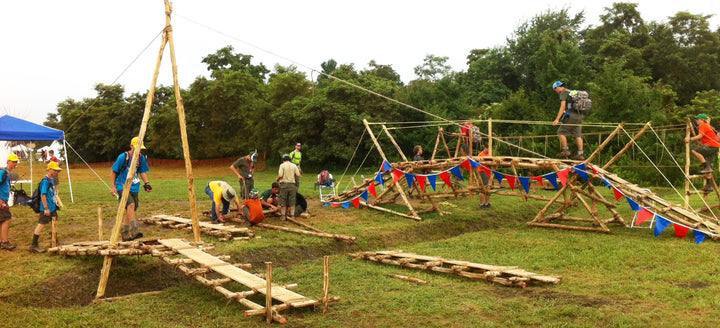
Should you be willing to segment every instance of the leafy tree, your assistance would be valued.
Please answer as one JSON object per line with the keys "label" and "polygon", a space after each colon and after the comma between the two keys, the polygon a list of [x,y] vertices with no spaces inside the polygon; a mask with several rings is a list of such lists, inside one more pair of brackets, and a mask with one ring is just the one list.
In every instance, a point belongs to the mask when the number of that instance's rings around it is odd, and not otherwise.
{"label": "leafy tree", "polygon": [[438,56],[427,54],[424,59],[423,64],[414,68],[414,73],[421,79],[433,82],[435,82],[444,77],[449,76],[452,72],[452,66],[447,65],[448,57],[446,56]]}

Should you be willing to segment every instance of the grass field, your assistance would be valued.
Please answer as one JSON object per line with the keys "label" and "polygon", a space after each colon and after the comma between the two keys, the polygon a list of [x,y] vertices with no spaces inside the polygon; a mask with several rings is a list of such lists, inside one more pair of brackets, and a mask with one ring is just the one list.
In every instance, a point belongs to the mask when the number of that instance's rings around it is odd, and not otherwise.
{"label": "grass field", "polygon": [[[315,175],[306,177],[300,191],[309,198],[311,214],[305,221],[325,231],[358,237],[355,244],[277,231],[257,230],[258,240],[223,242],[214,237],[203,236],[204,241],[216,244],[215,254],[230,254],[234,263],[253,263],[253,272],[263,272],[265,261],[273,262],[276,283],[299,283],[298,293],[319,299],[322,292],[322,256],[331,255],[330,294],[342,298],[324,315],[320,309],[296,309],[283,312],[290,327],[715,327],[720,325],[720,271],[717,241],[694,244],[691,236],[678,240],[669,229],[656,238],[650,229],[628,229],[614,224],[610,234],[535,228],[526,225],[545,203],[538,201],[522,202],[520,198],[493,196],[491,210],[478,210],[477,198],[448,199],[439,205],[453,215],[424,214],[422,223],[367,209],[322,208],[311,182]],[[0,251],[0,327],[175,327],[266,326],[263,317],[243,317],[243,308],[153,257],[118,257],[113,264],[106,297],[161,290],[161,295],[131,297],[122,301],[92,304],[102,267],[102,257],[65,257],[49,254],[32,254],[27,251],[37,216],[28,208],[14,208],[10,239],[19,246],[14,252]],[[564,277],[558,286],[537,284],[521,289],[439,273],[412,270],[365,261],[352,261],[347,253],[393,249],[494,265],[518,266],[532,272]],[[60,213],[60,239],[64,243],[97,239],[97,207],[103,208],[105,237],[109,236],[117,204],[103,183],[87,168],[72,169],[75,203],[70,203],[67,179],[63,171],[61,191],[66,207]],[[189,218],[189,205],[183,165],[154,165],[149,175],[155,191],[141,194],[140,216],[174,213]],[[200,211],[210,208],[203,188],[208,181],[220,179],[236,184],[227,167],[230,163],[200,163],[194,167],[195,187]],[[142,225],[146,237],[192,238],[191,233]],[[267,189],[276,175],[275,168],[256,174],[258,190]],[[392,273],[420,278],[430,283],[421,285],[387,277]],[[109,164],[93,166],[108,184]],[[674,193],[660,188],[655,191],[672,200]],[[626,204],[619,207],[629,220],[632,213]],[[21,163],[18,171],[28,176],[27,168]],[[267,223],[283,224],[275,218],[268,218]],[[43,174],[35,167],[35,182]],[[40,242],[48,247],[47,233]]]}

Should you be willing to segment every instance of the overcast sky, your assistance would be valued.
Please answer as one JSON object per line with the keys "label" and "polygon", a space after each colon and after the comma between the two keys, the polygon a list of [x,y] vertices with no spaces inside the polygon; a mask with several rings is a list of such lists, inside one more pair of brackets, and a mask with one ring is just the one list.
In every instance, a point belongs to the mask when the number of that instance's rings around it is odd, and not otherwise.
{"label": "overcast sky", "polygon": [[[466,57],[470,50],[503,45],[518,25],[545,11],[569,8],[572,14],[585,10],[586,24],[599,25],[599,15],[614,2],[577,0],[569,2],[542,0],[505,1],[371,0],[358,1],[198,0],[174,0],[172,21],[181,88],[186,88],[198,75],[209,76],[201,58],[231,44],[238,53],[253,55],[253,64],[262,63],[271,70],[276,63],[285,66],[294,64],[304,71],[319,70],[322,62],[332,58],[339,63],[354,63],[357,69],[365,69],[370,60],[394,67],[405,83],[415,79],[413,68],[421,64],[427,54],[450,57],[448,63],[456,71],[466,71]],[[152,42],[165,25],[163,0],[38,0],[32,1],[0,0],[0,115],[8,114],[41,124],[49,113],[55,113],[57,104],[68,98],[77,100],[96,96],[94,86],[99,83],[124,85],[127,95],[150,89],[160,43],[159,38]],[[709,0],[661,1],[640,0],[638,9],[645,21],[665,21],[679,11],[688,11],[693,14],[718,15],[720,5]],[[166,48],[158,84],[172,85],[169,52]],[[716,30],[720,19],[712,17],[710,29]]]}

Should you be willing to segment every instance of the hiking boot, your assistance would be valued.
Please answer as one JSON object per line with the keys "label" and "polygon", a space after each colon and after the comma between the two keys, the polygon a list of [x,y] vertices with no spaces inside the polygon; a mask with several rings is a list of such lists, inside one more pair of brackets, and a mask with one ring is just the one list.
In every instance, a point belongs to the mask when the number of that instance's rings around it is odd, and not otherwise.
{"label": "hiking boot", "polygon": [[571,157],[572,160],[577,160],[581,161],[585,159],[585,158],[583,154],[578,154],[576,155]]}
{"label": "hiking boot", "polygon": [[0,242],[0,249],[5,250],[11,251],[15,249],[17,247],[8,241],[6,242]]}
{"label": "hiking boot", "polygon": [[143,237],[143,233],[141,232],[136,228],[131,228],[130,233],[131,240],[135,240],[136,239],[141,238]]}
{"label": "hiking boot", "polygon": [[567,150],[563,150],[558,154],[558,158],[567,158],[572,154]]}
{"label": "hiking boot", "polygon": [[32,253],[42,253],[46,250],[40,248],[39,245],[35,244],[34,244],[30,246],[29,251]]}
{"label": "hiking boot", "polygon": [[132,240],[132,237],[130,231],[123,231],[121,236],[123,241],[128,241]]}

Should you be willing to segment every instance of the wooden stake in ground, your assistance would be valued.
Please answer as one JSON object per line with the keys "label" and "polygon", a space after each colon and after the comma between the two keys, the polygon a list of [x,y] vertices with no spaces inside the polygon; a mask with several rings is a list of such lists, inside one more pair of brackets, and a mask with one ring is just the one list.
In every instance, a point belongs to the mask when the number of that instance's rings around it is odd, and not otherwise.
{"label": "wooden stake in ground", "polygon": [[98,241],[102,241],[103,239],[103,224],[102,207],[98,206],[97,208],[98,224]]}
{"label": "wooden stake in ground", "polygon": [[269,325],[273,320],[272,313],[272,297],[271,293],[272,287],[272,262],[265,262],[266,268],[266,278],[265,276],[266,282],[266,321]]}
{"label": "wooden stake in ground", "polygon": [[422,284],[427,284],[427,282],[423,280],[416,278],[402,275],[394,274],[388,274],[389,277],[397,278],[399,279],[417,283]]}
{"label": "wooden stake in ground", "polygon": [[329,282],[329,256],[324,256],[323,261],[324,265],[323,280],[323,296],[322,300],[323,308],[323,313],[326,313],[328,310],[328,304]]}
{"label": "wooden stake in ground", "polygon": [[58,222],[57,217],[52,217],[51,232],[51,243],[52,247],[57,247],[58,245],[57,240],[57,236]]}

